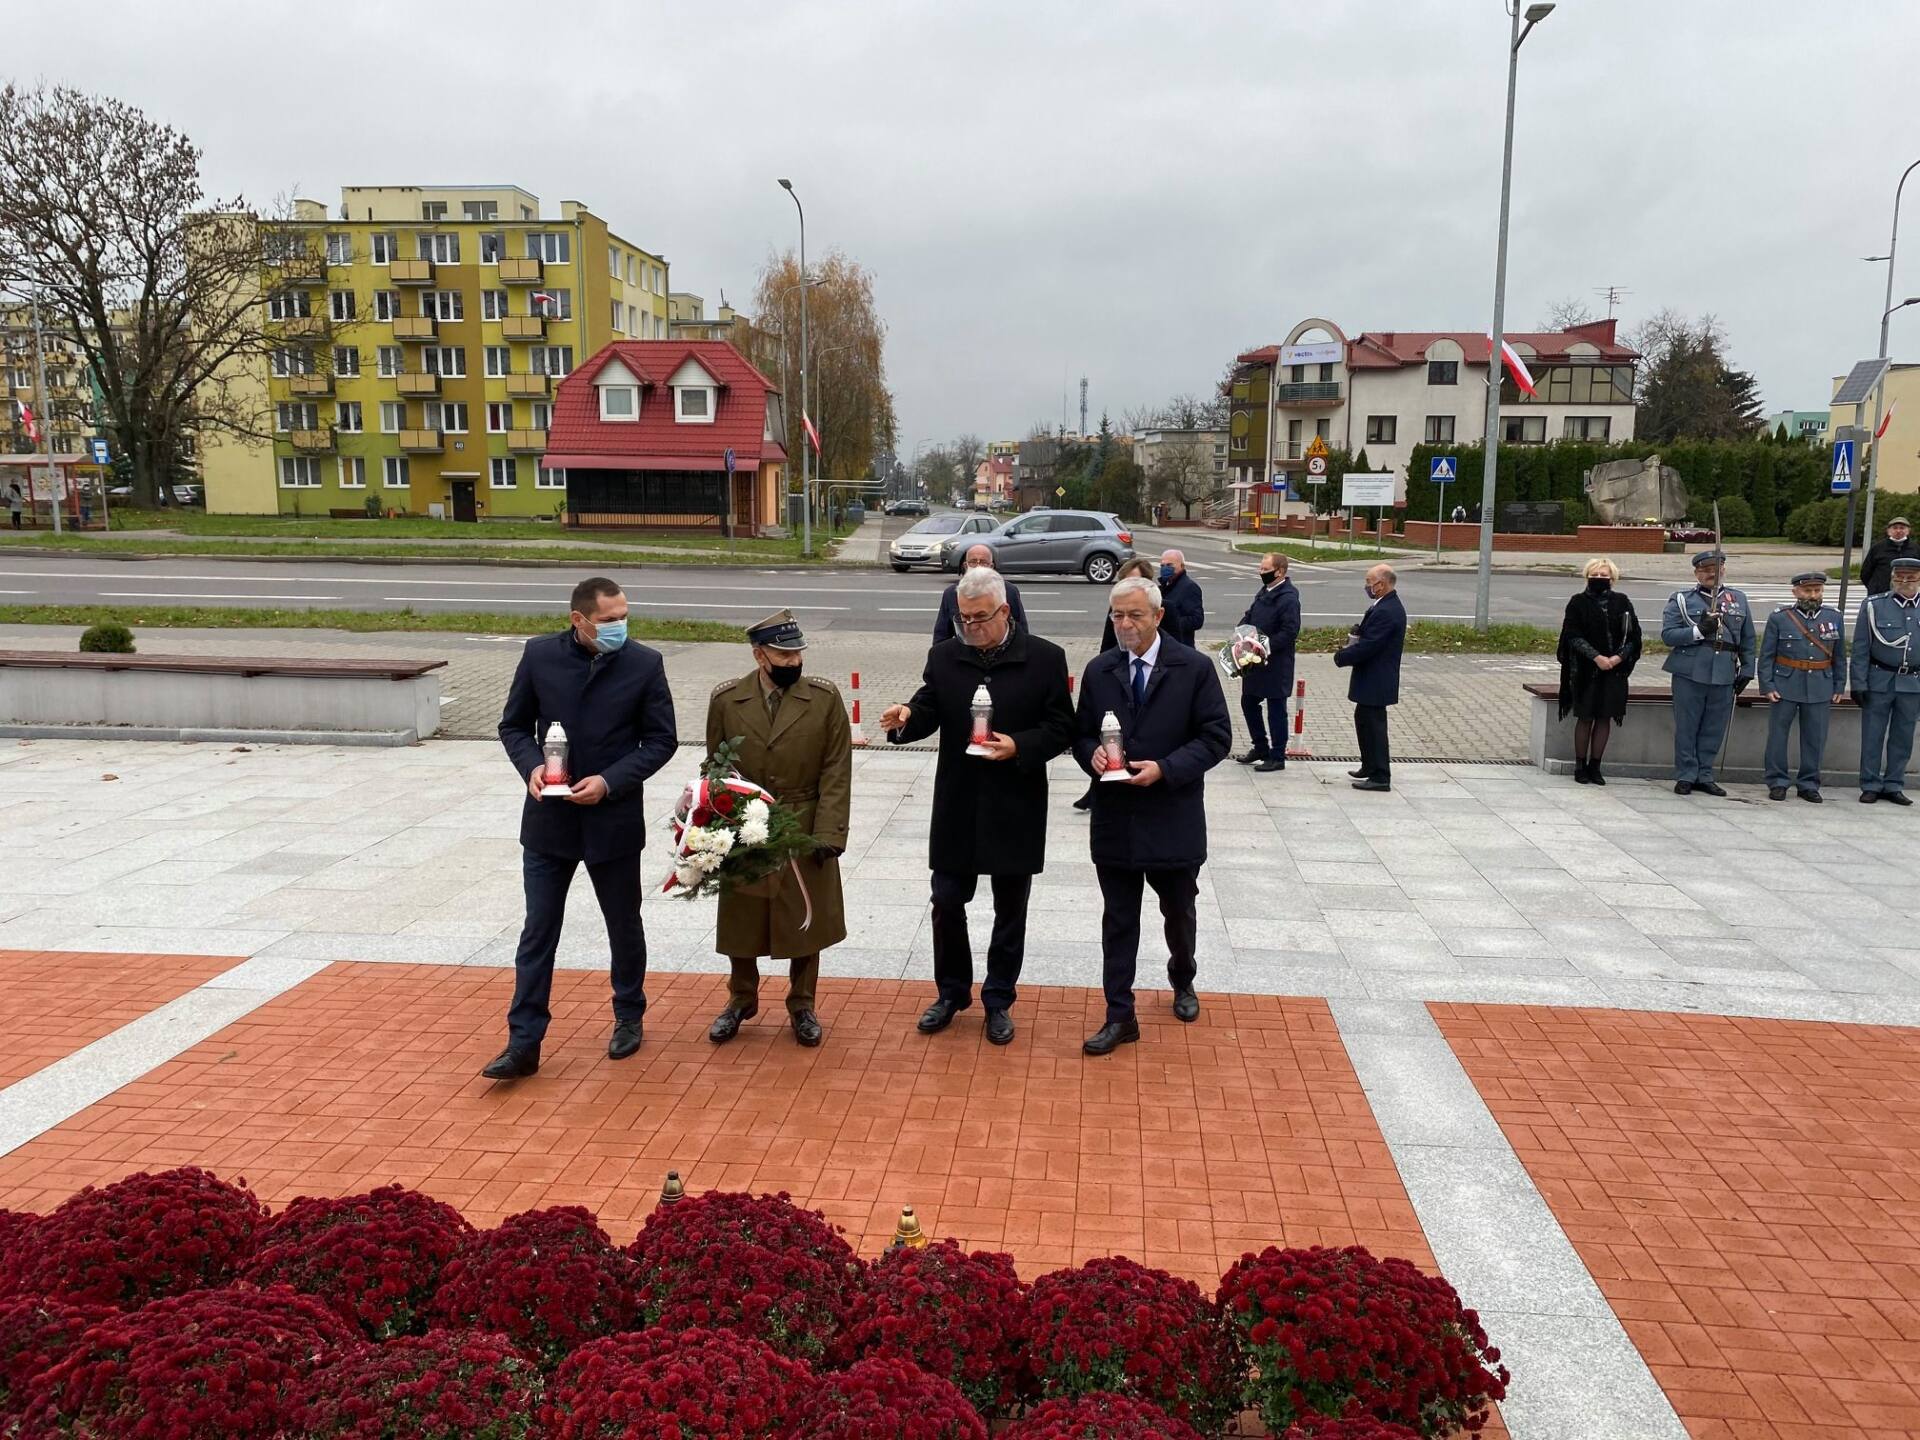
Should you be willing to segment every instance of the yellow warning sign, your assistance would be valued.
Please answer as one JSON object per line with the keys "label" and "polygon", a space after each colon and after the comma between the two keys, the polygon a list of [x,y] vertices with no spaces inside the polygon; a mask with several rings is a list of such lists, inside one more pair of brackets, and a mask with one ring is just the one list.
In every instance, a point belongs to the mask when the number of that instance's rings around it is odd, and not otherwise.
{"label": "yellow warning sign", "polygon": [[1324,437],[1316,434],[1304,453],[1307,459],[1324,458],[1330,453]]}

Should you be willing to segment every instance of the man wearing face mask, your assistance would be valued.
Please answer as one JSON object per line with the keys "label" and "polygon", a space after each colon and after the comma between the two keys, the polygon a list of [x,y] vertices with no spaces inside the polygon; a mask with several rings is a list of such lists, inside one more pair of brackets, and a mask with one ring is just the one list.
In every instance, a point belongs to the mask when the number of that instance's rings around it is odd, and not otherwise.
{"label": "man wearing face mask", "polygon": [[[647,951],[641,919],[640,855],[646,838],[642,786],[673,754],[678,740],[672,702],[660,654],[627,638],[628,601],[612,579],[593,577],[575,586],[568,631],[528,641],[511,686],[497,732],[526,789],[521,829],[526,917],[515,958],[516,986],[508,1015],[509,1045],[481,1073],[491,1080],[512,1080],[535,1074],[549,1020],[549,996],[566,899],[576,868],[584,862],[608,929],[615,1024],[607,1055],[618,1060],[634,1054],[641,1043]],[[568,784],[546,784],[543,743],[553,729],[566,734]]]}
{"label": "man wearing face mask", "polygon": [[1797,792],[1803,801],[1821,802],[1821,768],[1831,706],[1847,691],[1847,664],[1843,616],[1823,602],[1826,574],[1809,570],[1793,576],[1794,605],[1776,610],[1768,619],[1758,652],[1758,684],[1770,703],[1765,764],[1770,801],[1785,801],[1789,783],[1788,734],[1797,718],[1800,726]]}
{"label": "man wearing face mask", "polygon": [[[1301,627],[1301,605],[1298,591],[1288,577],[1289,557],[1275,551],[1260,558],[1258,590],[1239,624],[1251,626],[1267,637],[1271,649],[1266,663],[1244,671],[1240,677],[1242,710],[1251,738],[1250,750],[1234,758],[1262,773],[1284,770],[1287,745],[1287,700],[1293,688],[1296,644]],[[1264,703],[1266,723],[1261,719]]]}
{"label": "man wearing face mask", "polygon": [[1387,708],[1396,704],[1408,616],[1397,594],[1397,572],[1383,563],[1367,571],[1363,585],[1372,603],[1334,660],[1337,667],[1350,668],[1349,699],[1354,704],[1354,721],[1360,757],[1359,767],[1350,772],[1356,790],[1386,792],[1392,788]]}
{"label": "man wearing face mask", "polygon": [[705,738],[709,756],[728,740],[739,739],[738,771],[796,812],[800,825],[822,848],[798,862],[799,878],[789,868],[720,897],[715,948],[731,961],[727,1006],[710,1026],[709,1039],[717,1044],[729,1042],[758,1011],[759,956],[789,960],[788,1016],[796,1043],[808,1048],[822,1043],[815,997],[822,950],[846,938],[839,860],[848,841],[852,756],[851,733],[846,704],[833,682],[801,673],[806,640],[792,612],[783,609],[747,630],[756,668],[740,679],[723,683],[710,697]]}
{"label": "man wearing face mask", "polygon": [[1187,646],[1193,646],[1197,635],[1205,621],[1203,598],[1200,588],[1187,571],[1183,553],[1175,548],[1162,553],[1158,577],[1165,613],[1162,629],[1169,636]]}

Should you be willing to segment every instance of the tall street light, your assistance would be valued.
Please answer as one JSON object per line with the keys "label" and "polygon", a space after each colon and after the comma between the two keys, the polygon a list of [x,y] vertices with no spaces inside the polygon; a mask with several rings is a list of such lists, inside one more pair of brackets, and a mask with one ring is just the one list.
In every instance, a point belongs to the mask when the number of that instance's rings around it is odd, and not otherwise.
{"label": "tall street light", "polygon": [[1475,612],[1475,628],[1484,632],[1490,624],[1491,574],[1498,448],[1500,388],[1505,374],[1502,354],[1507,254],[1518,52],[1530,30],[1556,8],[1552,2],[1526,5],[1523,18],[1519,0],[1504,0],[1511,20],[1505,130],[1498,227],[1496,275],[1487,384],[1488,389],[1484,437],[1483,495]]}
{"label": "tall street light", "polygon": [[[1888,251],[1884,259],[1888,266],[1883,315],[1880,326],[1878,358],[1884,358],[1889,354],[1889,318],[1893,311],[1904,307],[1893,303],[1894,272],[1900,204],[1906,180],[1920,164],[1920,159],[1906,167],[1896,188],[1891,235]],[[1864,532],[1869,538],[1873,535],[1875,490],[1879,469],[1877,458],[1878,445],[1876,441],[1868,450],[1863,487],[1865,491]],[[1874,432],[1878,432],[1881,422],[1885,396],[1885,377],[1884,372],[1875,391]]]}
{"label": "tall street light", "polygon": [[802,453],[803,539],[803,556],[811,557],[811,492],[808,481],[810,473],[806,427],[808,420],[808,310],[807,306],[808,280],[806,261],[804,209],[790,179],[780,178],[777,183],[790,194],[799,214],[800,236],[799,254],[801,302],[800,371],[803,426],[800,441]]}

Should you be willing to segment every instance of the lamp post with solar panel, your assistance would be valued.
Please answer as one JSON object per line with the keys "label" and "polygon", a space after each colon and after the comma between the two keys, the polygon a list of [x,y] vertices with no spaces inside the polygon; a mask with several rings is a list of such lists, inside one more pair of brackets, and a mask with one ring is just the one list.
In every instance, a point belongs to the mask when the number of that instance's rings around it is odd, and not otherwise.
{"label": "lamp post with solar panel", "polygon": [[[1888,266],[1883,314],[1880,324],[1878,358],[1885,359],[1889,353],[1889,317],[1895,311],[1916,302],[1910,299],[1898,305],[1894,303],[1894,269],[1900,208],[1905,183],[1914,170],[1920,167],[1920,159],[1907,166],[1896,187],[1889,247],[1886,256],[1866,257],[1870,262],[1884,261]],[[1868,452],[1864,478],[1865,500],[1864,529],[1871,537],[1874,520],[1874,501],[1879,468],[1874,445]],[[1873,423],[1876,431],[1881,422],[1885,399],[1883,374],[1876,391]]]}

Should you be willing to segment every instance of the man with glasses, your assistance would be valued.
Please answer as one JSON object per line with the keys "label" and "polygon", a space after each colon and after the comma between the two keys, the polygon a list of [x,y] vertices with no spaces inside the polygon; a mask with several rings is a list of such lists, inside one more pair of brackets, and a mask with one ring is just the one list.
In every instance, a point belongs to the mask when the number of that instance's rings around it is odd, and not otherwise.
{"label": "man with glasses", "polygon": [[[1031,879],[1044,868],[1048,761],[1072,744],[1074,719],[1065,656],[1060,647],[1026,632],[1011,616],[1005,581],[988,565],[969,569],[957,584],[958,637],[931,647],[920,688],[909,702],[888,707],[881,720],[892,744],[907,743],[938,732],[940,738],[930,830],[933,961],[938,995],[917,1023],[921,1034],[936,1034],[972,1004],[973,966],[966,911],[982,874],[990,876],[995,918],[981,994],[988,1042],[1005,1046],[1015,1037],[1010,1014],[1022,965]],[[973,742],[975,698],[983,689],[991,707],[985,740]]]}
{"label": "man with glasses", "polygon": [[[1158,897],[1169,952],[1168,973],[1175,1017],[1184,1023],[1198,1019],[1196,878],[1207,857],[1203,776],[1231,750],[1232,729],[1219,676],[1211,660],[1162,631],[1164,612],[1160,587],[1150,580],[1129,577],[1112,587],[1108,609],[1118,644],[1089,662],[1081,681],[1074,748],[1080,765],[1096,778],[1089,845],[1103,897],[1102,941],[1105,1024],[1083,1043],[1087,1055],[1103,1056],[1140,1038],[1133,997],[1144,887],[1150,886]],[[1118,719],[1121,756],[1115,762],[1102,741],[1103,720],[1109,712]],[[1112,770],[1126,780],[1098,779]]]}
{"label": "man with glasses", "polygon": [[[932,638],[935,645],[955,637],[956,631],[958,581],[946,588],[942,596]],[[962,576],[976,568],[997,569],[991,548],[983,544],[975,544],[966,551],[962,561]],[[1018,589],[1011,581],[1003,583],[1012,621],[1024,631],[1028,623]]]}

